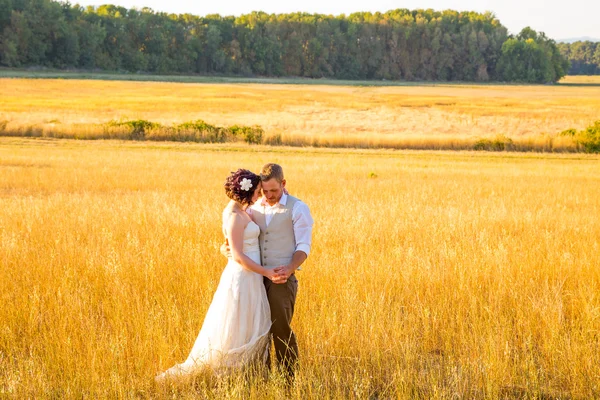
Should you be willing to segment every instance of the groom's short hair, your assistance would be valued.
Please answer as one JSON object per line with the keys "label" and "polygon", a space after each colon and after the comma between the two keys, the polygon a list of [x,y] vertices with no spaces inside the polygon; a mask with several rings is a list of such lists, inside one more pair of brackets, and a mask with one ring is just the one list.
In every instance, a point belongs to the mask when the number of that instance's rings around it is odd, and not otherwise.
{"label": "groom's short hair", "polygon": [[284,179],[283,168],[279,165],[274,163],[269,163],[264,165],[261,171],[260,175],[261,181],[267,181],[272,179],[276,179],[280,184]]}

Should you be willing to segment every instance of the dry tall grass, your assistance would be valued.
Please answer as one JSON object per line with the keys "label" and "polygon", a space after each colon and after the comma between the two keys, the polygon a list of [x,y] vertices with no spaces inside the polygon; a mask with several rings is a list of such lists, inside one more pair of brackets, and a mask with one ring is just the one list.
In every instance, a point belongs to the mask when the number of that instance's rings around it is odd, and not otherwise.
{"label": "dry tall grass", "polygon": [[226,84],[32,79],[0,79],[0,128],[5,134],[79,138],[124,138],[121,131],[107,131],[104,124],[112,120],[147,120],[168,126],[199,119],[218,126],[245,125],[261,125],[265,130],[264,142],[302,146],[415,148],[420,149],[471,149],[477,140],[502,135],[511,139],[515,150],[574,151],[577,147],[570,138],[556,137],[557,133],[569,128],[582,129],[597,120],[600,110],[600,78],[588,78],[591,82],[573,78],[557,86],[476,85],[457,84],[389,86],[380,87],[261,84]]}
{"label": "dry tall grass", "polygon": [[[325,150],[156,143],[89,142],[0,138],[0,394],[16,398],[303,398],[600,398],[600,219],[600,156]],[[184,359],[193,344],[225,263],[217,248],[221,242],[220,212],[226,201],[221,185],[228,172],[238,167],[257,169],[268,160],[283,164],[291,192],[308,202],[316,221],[313,251],[302,272],[294,326],[299,338],[302,362],[296,385],[286,394],[276,376],[265,382],[238,377],[222,380],[206,377],[178,386],[154,386],[153,375]]]}

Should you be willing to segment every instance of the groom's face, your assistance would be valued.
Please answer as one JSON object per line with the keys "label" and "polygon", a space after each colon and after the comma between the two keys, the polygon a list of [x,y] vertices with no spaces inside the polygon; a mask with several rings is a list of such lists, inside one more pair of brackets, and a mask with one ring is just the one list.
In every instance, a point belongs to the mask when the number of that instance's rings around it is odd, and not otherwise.
{"label": "groom's face", "polygon": [[268,204],[272,206],[278,203],[282,196],[286,181],[279,182],[275,179],[270,179],[270,180],[262,182],[262,190],[265,198]]}

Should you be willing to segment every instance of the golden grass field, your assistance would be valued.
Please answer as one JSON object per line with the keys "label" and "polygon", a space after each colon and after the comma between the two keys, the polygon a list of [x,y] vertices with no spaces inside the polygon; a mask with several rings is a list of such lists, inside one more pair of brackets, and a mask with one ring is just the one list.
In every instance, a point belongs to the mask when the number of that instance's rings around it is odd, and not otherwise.
{"label": "golden grass field", "polygon": [[107,133],[104,125],[111,120],[147,120],[167,125],[201,119],[216,126],[243,125],[260,125],[265,131],[265,144],[277,137],[277,143],[300,146],[413,148],[418,149],[472,149],[474,143],[483,138],[507,137],[513,140],[516,150],[535,151],[574,151],[578,148],[570,137],[557,137],[558,133],[570,128],[584,129],[600,117],[600,77],[568,77],[558,85],[497,85],[409,83],[394,85],[381,82],[382,86],[333,85],[293,84],[139,82],[65,79],[14,79],[0,78],[0,125],[6,134],[82,138],[105,138]]}
{"label": "golden grass field", "polygon": [[[17,398],[355,398],[442,399],[469,398],[587,399],[600,398],[600,155],[309,149],[283,147],[0,138],[0,397]],[[187,384],[156,386],[153,376],[186,358],[199,329],[225,263],[218,249],[222,241],[220,214],[227,200],[221,185],[229,172],[241,166],[257,171],[265,162],[278,162],[285,168],[289,191],[309,204],[315,221],[312,252],[299,276],[300,286],[294,322],[302,356],[296,384],[286,393],[276,375],[265,382],[236,376],[222,380],[202,376]],[[102,119],[111,114],[108,98],[92,105],[82,100],[71,115],[66,110],[74,100],[43,97],[35,108],[32,84],[29,107],[23,99],[10,114],[34,110],[30,119],[55,117],[66,121]],[[133,93],[120,99],[118,108],[146,112],[135,105]],[[564,103],[574,122],[586,113]],[[243,113],[219,114],[205,103],[215,118],[233,118]],[[39,82],[60,92],[63,82]],[[187,103],[173,113],[181,115],[192,107]],[[544,120],[533,108],[531,122]],[[515,90],[514,102],[524,101]],[[599,101],[585,96],[581,103]],[[279,94],[281,87],[265,88]],[[256,107],[249,101],[247,115]],[[480,89],[464,88],[470,94]]]}

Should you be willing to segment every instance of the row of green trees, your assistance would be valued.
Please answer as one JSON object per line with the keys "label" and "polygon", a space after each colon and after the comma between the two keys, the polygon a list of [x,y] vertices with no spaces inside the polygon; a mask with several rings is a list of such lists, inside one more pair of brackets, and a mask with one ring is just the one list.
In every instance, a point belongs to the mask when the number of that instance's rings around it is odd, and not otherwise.
{"label": "row of green trees", "polygon": [[514,37],[507,35],[507,29],[490,13],[399,9],[383,13],[355,13],[348,16],[334,16],[300,13],[274,15],[258,12],[236,17],[179,15],[154,12],[150,9],[128,9],[111,5],[87,8],[49,0],[0,0],[0,64],[10,67],[38,66],[160,73],[182,73],[281,76],[345,79],[395,79],[414,80],[555,82],[566,74],[568,65],[553,41],[529,28]]}
{"label": "row of green trees", "polygon": [[562,55],[570,61],[571,67],[568,74],[577,75],[600,75],[600,42],[582,41],[572,43],[563,43],[557,44]]}

